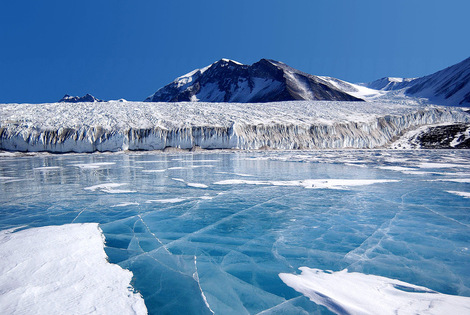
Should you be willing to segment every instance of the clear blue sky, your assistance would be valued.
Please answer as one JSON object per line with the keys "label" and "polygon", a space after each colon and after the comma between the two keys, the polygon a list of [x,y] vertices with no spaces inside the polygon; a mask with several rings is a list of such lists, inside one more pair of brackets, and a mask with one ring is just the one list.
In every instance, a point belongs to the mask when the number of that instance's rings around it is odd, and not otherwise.
{"label": "clear blue sky", "polygon": [[101,99],[115,99],[142,100],[173,79],[194,69],[203,67],[221,58],[229,58],[248,64],[267,58],[278,60],[307,73],[332,76],[352,82],[367,82],[386,76],[414,77],[426,75],[461,61],[470,56],[469,23],[470,1],[466,0],[321,0],[236,0],[184,0],[180,1],[134,0],[76,0],[6,0],[0,2],[0,102],[40,103],[58,101],[65,93],[79,96],[90,93]]}

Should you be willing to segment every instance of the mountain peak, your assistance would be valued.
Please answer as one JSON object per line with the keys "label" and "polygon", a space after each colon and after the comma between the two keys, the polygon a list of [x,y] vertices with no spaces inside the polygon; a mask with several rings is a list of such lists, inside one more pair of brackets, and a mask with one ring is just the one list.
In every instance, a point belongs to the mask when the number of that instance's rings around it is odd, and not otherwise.
{"label": "mountain peak", "polygon": [[58,101],[60,102],[76,103],[81,102],[103,102],[103,100],[100,100],[96,98],[92,95],[87,93],[86,95],[81,97],[75,96],[71,96],[67,94],[65,94],[63,98]]}
{"label": "mountain peak", "polygon": [[239,65],[243,65],[243,64],[237,61],[225,58],[223,58],[218,61],[217,62],[233,63]]}
{"label": "mountain peak", "polygon": [[237,102],[241,103],[301,100],[328,100],[351,101],[362,101],[362,100],[338,89],[334,86],[318,77],[304,73],[288,66],[284,63],[269,59],[262,59],[251,65],[245,65],[229,59],[224,58],[204,68],[198,69],[176,79],[147,98],[145,101],[160,102],[194,101],[213,102]]}
{"label": "mountain peak", "polygon": [[387,77],[365,84],[369,88],[385,91],[400,90],[407,96],[423,98],[427,99],[432,103],[441,105],[456,106],[470,106],[470,57],[461,62],[432,74],[418,78],[401,78]]}

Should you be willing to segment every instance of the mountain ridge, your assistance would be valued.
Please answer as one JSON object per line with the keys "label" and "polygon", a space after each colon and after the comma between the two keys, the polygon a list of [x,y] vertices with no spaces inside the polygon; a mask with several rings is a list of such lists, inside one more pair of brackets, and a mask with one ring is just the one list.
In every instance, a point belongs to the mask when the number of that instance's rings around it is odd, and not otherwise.
{"label": "mountain ridge", "polygon": [[366,87],[382,91],[393,91],[402,90],[405,95],[412,97],[426,98],[431,103],[440,105],[455,106],[470,106],[470,57],[465,60],[429,75],[416,78],[398,78],[386,77],[364,84]]}
{"label": "mountain ridge", "polygon": [[338,89],[334,86],[320,77],[308,74],[293,68],[281,62],[269,59],[263,59],[251,65],[245,65],[229,59],[221,59],[206,67],[196,69],[187,74],[177,78],[144,100],[148,102],[167,102],[190,101],[213,102],[229,102],[252,103],[282,101],[306,100],[364,101],[363,100]]}

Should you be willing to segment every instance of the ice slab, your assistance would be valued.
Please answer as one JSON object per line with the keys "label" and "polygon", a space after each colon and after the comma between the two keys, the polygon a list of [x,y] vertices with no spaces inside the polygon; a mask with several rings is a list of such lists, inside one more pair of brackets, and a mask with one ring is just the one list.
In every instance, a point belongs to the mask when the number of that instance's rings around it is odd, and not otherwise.
{"label": "ice slab", "polygon": [[0,251],[2,258],[0,262],[0,302],[2,314],[87,314],[91,313],[104,314],[147,314],[147,309],[140,294],[133,292],[130,283],[133,273],[116,265],[108,263],[104,248],[104,237],[96,222],[87,224],[70,224],[59,226],[49,226],[28,229],[15,232],[11,229],[0,231]]}
{"label": "ice slab", "polygon": [[325,306],[332,311],[341,314],[384,314],[470,314],[470,297],[442,294],[421,286],[418,286],[401,281],[384,277],[353,272],[350,273],[346,270],[334,272],[301,267],[301,275],[283,273],[279,274],[282,281],[314,302]]}

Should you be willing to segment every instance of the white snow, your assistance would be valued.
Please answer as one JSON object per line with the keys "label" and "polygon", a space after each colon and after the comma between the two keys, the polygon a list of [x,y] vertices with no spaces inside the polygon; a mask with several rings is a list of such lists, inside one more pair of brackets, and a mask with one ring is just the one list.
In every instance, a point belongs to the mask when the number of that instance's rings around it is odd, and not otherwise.
{"label": "white snow", "polygon": [[350,273],[346,270],[335,272],[324,271],[305,267],[300,267],[301,275],[283,273],[279,274],[283,282],[304,295],[314,302],[321,305],[338,314],[368,314],[372,315],[379,314],[383,315],[402,314],[470,314],[470,298],[466,297],[442,294],[423,287],[384,277],[353,272]]}
{"label": "white snow", "polygon": [[380,166],[376,168],[387,170],[400,171],[400,172],[407,171],[414,171],[417,169],[407,167],[397,166]]}
{"label": "white snow", "polygon": [[114,188],[124,186],[129,184],[125,183],[104,183],[106,184],[101,184],[88,187],[84,188],[86,190],[94,191],[99,190],[103,192],[110,193],[133,193],[137,191],[131,190],[112,189]]}
{"label": "white snow", "polygon": [[201,188],[208,188],[208,186],[204,184],[200,183],[195,183],[187,182],[183,179],[177,178],[172,178],[172,180],[173,180],[185,183],[186,185],[190,187]]}
{"label": "white snow", "polygon": [[224,180],[216,182],[213,184],[222,185],[238,185],[242,184],[249,185],[262,185],[285,186],[298,186],[311,189],[345,189],[356,186],[370,185],[378,183],[393,182],[398,182],[398,180],[382,180],[373,179],[375,180],[363,179],[308,179],[304,180],[284,181],[263,181],[251,180],[232,179],[228,180]]}
{"label": "white snow", "polygon": [[454,147],[465,141],[470,138],[470,127],[463,132],[460,132],[456,134],[450,144],[451,147]]}
{"label": "white snow", "polygon": [[449,193],[464,197],[465,198],[469,198],[470,200],[470,192],[454,191],[446,191]]}
{"label": "white snow", "polygon": [[470,165],[465,164],[445,163],[438,163],[426,162],[422,163],[418,163],[416,167],[428,169],[437,168],[470,168]]}
{"label": "white snow", "polygon": [[186,198],[169,198],[165,199],[161,199],[151,200],[147,200],[146,203],[177,203],[182,202],[188,199]]}
{"label": "white snow", "polygon": [[124,207],[133,205],[137,205],[136,206],[140,204],[136,202],[124,202],[126,203],[121,203],[116,205],[110,206],[113,207]]}
{"label": "white snow", "polygon": [[149,173],[161,173],[166,171],[166,169],[153,169],[151,170],[142,170],[142,172]]}
{"label": "white snow", "polygon": [[112,162],[100,162],[96,163],[78,164],[73,165],[82,169],[97,169],[101,167],[106,166],[114,165],[116,163]]}
{"label": "white snow", "polygon": [[[283,149],[376,148],[385,146],[406,130],[415,129],[421,126],[441,123],[470,122],[470,116],[461,109],[435,106],[423,106],[411,101],[365,102],[295,101],[272,103],[186,103],[104,102],[97,106],[92,103],[12,104],[0,104],[0,124],[1,134],[0,149],[18,151],[83,152],[132,150],[160,150],[169,147],[188,149],[196,147],[208,149],[253,149],[268,148]],[[90,163],[75,165],[84,169],[93,169],[109,166],[113,163]]]}
{"label": "white snow", "polygon": [[189,182],[185,184],[188,186],[198,188],[208,188],[208,186],[204,184],[200,183],[191,183]]}
{"label": "white snow", "polygon": [[318,76],[323,80],[334,86],[336,88],[358,98],[365,100],[372,100],[385,95],[389,92],[378,90],[372,89],[365,86],[360,85],[351,83],[338,79],[332,77],[322,76]]}
{"label": "white snow", "polygon": [[243,64],[237,61],[225,58],[220,59],[226,62],[230,62],[234,63],[238,65],[243,65]]}
{"label": "white snow", "polygon": [[104,250],[104,237],[96,222],[86,224],[71,224],[59,226],[49,226],[13,232],[13,229],[0,231],[0,251],[2,259],[0,259],[0,306],[2,314],[112,314],[147,314],[146,306],[140,294],[133,292],[130,283],[133,273],[116,265],[108,263],[106,254]]}
{"label": "white snow", "polygon": [[470,178],[443,178],[434,180],[432,181],[445,181],[461,183],[470,183]]}

